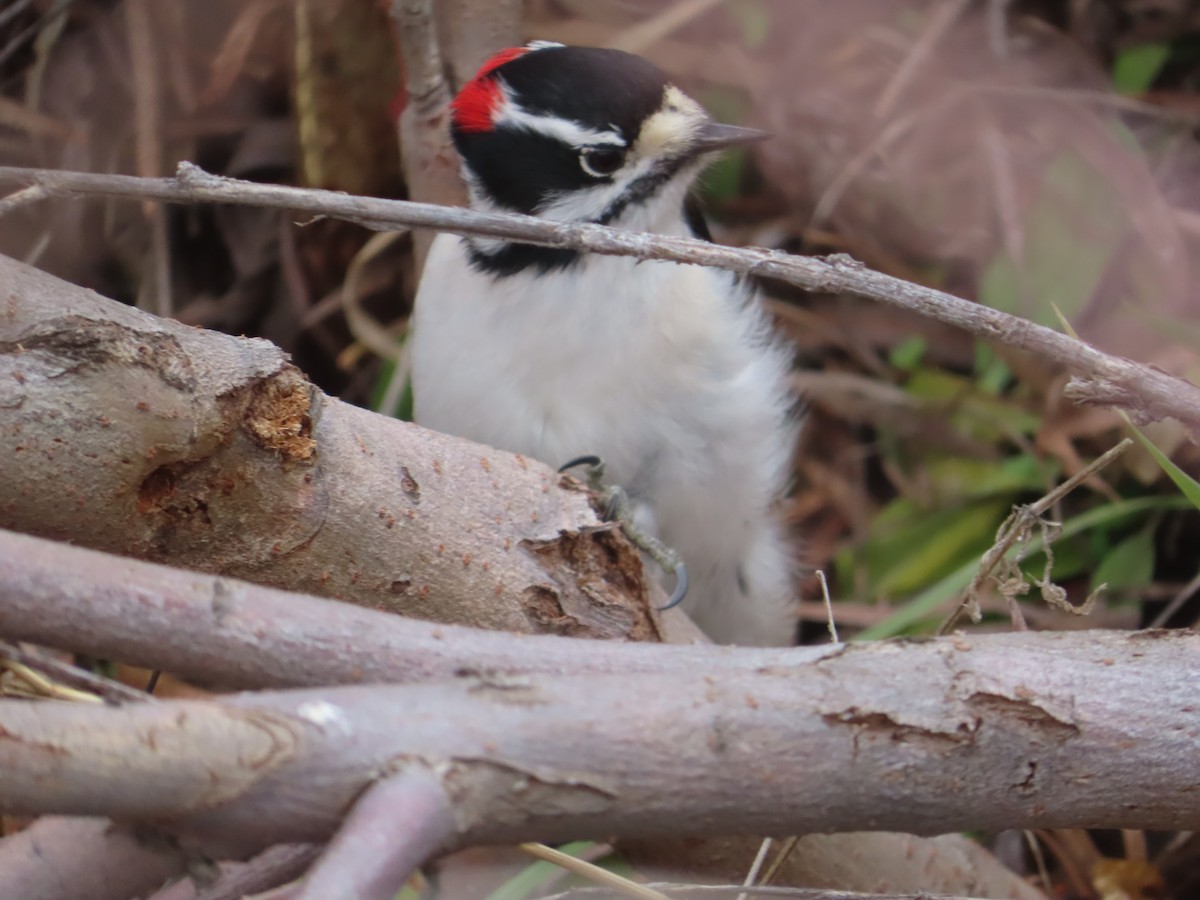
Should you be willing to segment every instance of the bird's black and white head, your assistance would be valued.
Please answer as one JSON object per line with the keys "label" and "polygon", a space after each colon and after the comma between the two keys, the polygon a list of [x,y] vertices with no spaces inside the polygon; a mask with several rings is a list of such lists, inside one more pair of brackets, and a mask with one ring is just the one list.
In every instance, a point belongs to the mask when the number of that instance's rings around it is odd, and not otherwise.
{"label": "bird's black and white head", "polygon": [[[476,208],[524,213],[561,221],[600,223],[634,230],[672,233],[683,226],[686,193],[712,151],[765,138],[765,132],[715,123],[701,106],[669,82],[665,74],[646,59],[620,51],[537,42],[495,54],[460,92],[452,104],[451,131]],[[475,240],[471,256],[477,266],[501,274],[534,265],[543,270],[568,266],[578,258],[574,253]]]}

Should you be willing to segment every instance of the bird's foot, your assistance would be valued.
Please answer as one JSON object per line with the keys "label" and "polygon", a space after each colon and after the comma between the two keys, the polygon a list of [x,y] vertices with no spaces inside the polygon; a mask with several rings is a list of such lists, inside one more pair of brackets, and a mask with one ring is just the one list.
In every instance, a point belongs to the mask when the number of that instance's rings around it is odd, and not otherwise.
{"label": "bird's foot", "polygon": [[663,612],[680,604],[685,598],[688,586],[686,566],[676,551],[663,543],[655,536],[635,523],[632,504],[626,492],[619,485],[608,485],[603,482],[604,462],[598,455],[584,455],[574,458],[558,468],[558,473],[564,473],[573,468],[584,466],[588,467],[587,485],[604,510],[601,515],[605,521],[616,522],[630,541],[660,566],[665,572],[674,574],[676,583],[668,602],[658,609]]}

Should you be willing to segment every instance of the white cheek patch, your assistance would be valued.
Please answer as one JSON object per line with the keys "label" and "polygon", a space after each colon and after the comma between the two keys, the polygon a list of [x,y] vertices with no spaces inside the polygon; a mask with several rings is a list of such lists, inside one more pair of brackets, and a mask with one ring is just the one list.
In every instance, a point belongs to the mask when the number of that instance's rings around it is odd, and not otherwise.
{"label": "white cheek patch", "polygon": [[507,86],[502,84],[502,99],[493,112],[493,125],[524,129],[550,137],[569,145],[577,147],[590,146],[609,146],[626,147],[627,141],[617,130],[600,130],[592,129],[572,120],[530,112],[519,105],[513,98]]}
{"label": "white cheek patch", "polygon": [[559,193],[549,198],[538,206],[536,215],[554,220],[568,222],[591,221],[599,217],[623,190],[624,182],[596,186],[592,188]]}
{"label": "white cheek patch", "polygon": [[642,159],[655,159],[671,156],[688,149],[696,132],[707,119],[705,112],[696,102],[672,85],[665,90],[663,106],[644,122],[633,150],[634,154]]}
{"label": "white cheek patch", "polygon": [[[688,151],[697,132],[708,119],[703,107],[670,84],[664,92],[662,106],[644,122],[624,166],[613,175],[611,181],[576,190],[560,192],[545,198],[533,212],[537,216],[565,222],[596,221],[608,214],[632,185],[644,176],[651,176],[657,166]],[[514,100],[507,87],[503,87],[502,100],[493,113],[495,124],[524,129],[547,136],[572,147],[605,146],[626,147],[629,142],[616,130],[596,130],[570,120],[530,112]],[[645,207],[632,210],[637,219],[659,227],[664,207],[674,218],[692,176],[681,179],[677,189],[668,188],[656,194]],[[472,190],[474,206],[482,199],[482,191]],[[472,238],[483,247],[493,242]]]}

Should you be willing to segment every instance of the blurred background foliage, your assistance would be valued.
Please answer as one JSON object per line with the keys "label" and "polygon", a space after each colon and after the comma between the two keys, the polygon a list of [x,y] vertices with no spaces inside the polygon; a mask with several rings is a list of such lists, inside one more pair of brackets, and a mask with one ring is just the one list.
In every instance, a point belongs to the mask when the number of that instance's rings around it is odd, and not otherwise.
{"label": "blurred background foliage", "polygon": [[[624,47],[649,55],[721,118],[770,128],[773,142],[719,160],[702,181],[722,241],[810,253],[849,252],[873,266],[1058,328],[1062,322],[1098,346],[1194,378],[1199,378],[1194,259],[1200,234],[1199,15],[1193,2],[885,0],[731,0],[667,4],[658,0],[543,0],[526,4],[521,30],[529,37]],[[935,585],[948,593],[990,543],[1012,506],[1036,498],[1114,443],[1128,427],[1108,410],[1079,408],[1061,398],[1065,376],[1050,362],[991,348],[942,326],[848,296],[808,295],[767,285],[781,332],[797,345],[796,393],[809,415],[786,513],[797,530],[797,559],[828,572],[844,629],[878,635],[931,629],[945,604],[913,607]],[[386,5],[372,0],[216,0],[207,4],[137,0],[11,0],[0,14],[0,154],[6,163],[162,176],[186,159],[222,174],[390,197],[407,196],[395,123],[404,103],[403,62]],[[332,394],[402,415],[409,402],[396,352],[415,278],[407,235],[364,250],[369,234],[344,222],[299,223],[270,210],[63,202],[22,210],[0,221],[0,249],[119,299],[199,325],[271,338]],[[1200,612],[1186,597],[1196,576],[1196,518],[1149,451],[1140,447],[1063,501],[1054,514],[1067,530],[1055,549],[1052,575],[1076,601],[1108,582],[1095,613],[1081,622],[1029,600],[1037,626],[1147,625],[1174,599],[1173,623],[1191,622]],[[1146,428],[1154,444],[1188,473],[1200,468],[1200,456],[1182,428],[1168,422]],[[810,579],[804,618],[820,632],[824,616]]]}
{"label": "blurred background foliage", "polygon": [[[770,128],[771,143],[721,159],[704,177],[703,189],[721,241],[779,247],[800,253],[848,252],[877,268],[1060,328],[1062,322],[1102,348],[1199,379],[1195,247],[1200,237],[1200,99],[1200,13],[1196,2],[1093,0],[706,0],[530,0],[521,27],[526,37],[625,47],[650,56],[722,119]],[[827,572],[845,633],[928,632],[946,605],[920,602],[934,585],[951,594],[1014,505],[1038,497],[1114,443],[1129,429],[1115,414],[1063,401],[1064,375],[1048,362],[990,348],[946,327],[848,296],[811,295],[769,284],[771,310],[797,350],[796,393],[808,416],[787,513],[798,534],[798,560]],[[404,104],[403,64],[387,4],[369,0],[218,0],[202,4],[138,0],[10,0],[0,13],[0,157],[5,163],[164,176],[183,158],[225,175],[395,197],[407,195],[395,122]],[[363,251],[370,234],[345,222],[294,222],[272,210],[56,202],[0,218],[0,249],[110,296],[199,325],[264,336],[285,347],[323,388],[348,400],[403,415],[410,402],[396,352],[415,281],[410,237],[401,235]],[[1097,610],[1084,621],[1025,597],[1037,627],[1136,626],[1158,619],[1168,603],[1173,624],[1195,622],[1198,521],[1150,451],[1141,445],[1062,502],[1053,515],[1068,529],[1054,553],[1053,577],[1076,602],[1106,581]],[[1145,433],[1185,473],[1200,471],[1200,454],[1179,425],[1158,422]],[[806,634],[823,630],[823,608],[813,578],[806,583]],[[985,611],[1006,621],[1000,598],[984,598]]]}
{"label": "blurred background foliage", "polygon": [[[719,117],[771,129],[773,141],[714,164],[702,184],[719,240],[810,253],[847,252],[876,268],[1079,334],[1106,350],[1200,381],[1200,300],[1196,270],[1200,237],[1200,2],[1179,0],[527,0],[521,30],[526,37],[633,49],[654,60]],[[807,416],[786,513],[797,533],[797,561],[827,574],[842,637],[931,633],[966,587],[1013,506],[1037,499],[1131,432],[1118,414],[1065,401],[1066,376],[1052,362],[986,346],[952,329],[868,301],[765,285],[780,333],[796,347],[795,393]],[[7,0],[0,8],[0,160],[5,164],[164,176],[185,158],[223,175],[392,197],[407,196],[395,121],[404,104],[404,67],[387,4],[370,0]],[[409,235],[370,245],[365,230],[339,221],[297,222],[275,211],[95,201],[28,206],[0,220],[0,250],[126,302],[198,325],[273,339],[328,393],[397,415],[410,408],[399,345],[416,280]],[[1036,588],[1017,597],[1032,628],[1192,626],[1200,619],[1200,517],[1196,509],[1200,453],[1181,425],[1167,421],[1143,427],[1146,440],[1056,504],[1049,572],[1074,606],[1105,585],[1087,618],[1045,604]],[[826,614],[815,576],[804,581],[801,638],[824,640]],[[981,598],[985,627],[1010,627],[1004,593],[993,582]],[[1019,547],[1030,580],[1042,578],[1048,559],[1039,534]],[[1164,863],[1177,896],[1200,895],[1200,874]]]}

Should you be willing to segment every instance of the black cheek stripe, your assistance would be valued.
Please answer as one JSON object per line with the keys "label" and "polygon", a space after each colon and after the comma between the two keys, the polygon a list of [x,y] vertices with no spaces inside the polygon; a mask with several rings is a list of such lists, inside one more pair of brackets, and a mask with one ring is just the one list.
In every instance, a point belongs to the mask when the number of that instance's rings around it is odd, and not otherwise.
{"label": "black cheek stripe", "polygon": [[[494,252],[481,251],[470,239],[465,239],[469,263],[476,270],[498,278],[514,275],[531,268],[542,274],[570,269],[581,261],[583,253],[574,250],[508,242]],[[632,205],[646,201],[653,196],[689,162],[689,157],[681,156],[668,161],[666,165],[631,182],[628,189],[611,203],[592,223],[607,226],[615,221]],[[697,234],[700,238],[708,239],[706,234]]]}

